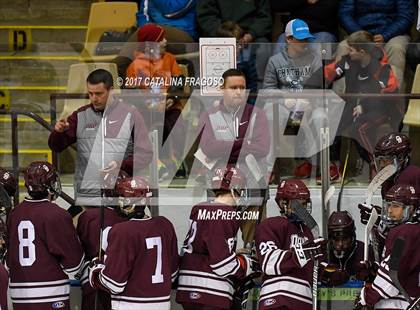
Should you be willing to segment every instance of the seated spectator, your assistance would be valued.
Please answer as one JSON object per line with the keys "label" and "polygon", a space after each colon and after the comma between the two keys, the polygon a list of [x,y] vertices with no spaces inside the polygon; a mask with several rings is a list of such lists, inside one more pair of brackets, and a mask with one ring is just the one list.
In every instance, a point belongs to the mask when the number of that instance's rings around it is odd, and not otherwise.
{"label": "seated spectator", "polygon": [[[263,89],[278,89],[283,90],[288,93],[286,99],[278,101],[279,116],[280,128],[284,128],[288,122],[292,111],[294,116],[301,112],[310,110],[309,121],[315,128],[320,128],[326,117],[326,115],[322,106],[315,106],[316,100],[310,100],[301,98],[295,99],[293,93],[300,93],[307,89],[322,89],[322,64],[320,54],[317,54],[312,48],[308,48],[308,40],[313,38],[308,26],[303,20],[296,19],[290,21],[286,26],[285,34],[286,44],[282,46],[280,52],[269,59],[266,70],[263,85]],[[272,145],[269,156],[269,164],[273,164],[276,156],[274,154],[274,145],[281,145],[285,154],[295,154],[296,148],[301,146],[294,145],[288,142],[286,136],[282,135],[277,141],[272,141]],[[294,172],[295,177],[307,178],[311,176],[312,167],[316,162],[316,158],[312,158],[312,163],[306,160],[297,166]],[[319,141],[318,130],[313,130],[308,126],[301,127],[305,134],[306,141]],[[270,122],[273,123],[273,102],[266,102],[265,109]],[[331,175],[335,180],[339,178],[338,171],[333,165],[329,168],[335,171]]]}
{"label": "seated spectator", "polygon": [[[346,93],[355,94],[388,94],[398,92],[398,84],[395,75],[388,62],[385,52],[381,47],[374,44],[374,36],[366,31],[357,31],[348,37],[347,42],[349,47],[347,53],[325,67],[325,78],[330,82],[344,77],[346,82]],[[337,135],[344,135],[355,139],[359,146],[359,152],[363,159],[372,165],[372,172],[374,167],[372,159],[374,147],[380,137],[387,133],[398,131],[405,110],[404,104],[394,99],[388,99],[384,96],[377,98],[351,96],[346,99],[346,104],[342,115],[339,129]]]}
{"label": "seated spectator", "polygon": [[141,0],[139,4],[140,8],[136,15],[137,19],[137,26],[140,28],[148,23],[154,23],[158,24],[164,28],[167,36],[166,38],[169,43],[176,42],[190,43],[197,39],[196,22],[196,0]]}
{"label": "seated spectator", "polygon": [[[338,4],[339,0],[326,0],[322,1],[316,0],[272,0],[271,3],[273,10],[277,12],[288,12],[291,14],[286,17],[286,23],[293,19],[302,19],[307,23],[314,37],[309,39],[309,42],[314,43],[333,43],[338,41]],[[281,34],[279,37],[277,42],[283,44],[285,43],[285,35]]]}
{"label": "seated spectator", "polygon": [[[217,34],[218,37],[232,37],[236,38],[237,42],[237,68],[245,74],[246,82],[246,86],[247,90],[249,90],[251,94],[256,94],[257,88],[258,78],[256,68],[256,59],[255,54],[253,54],[251,50],[251,46],[247,44],[241,44],[240,41],[244,34],[243,30],[238,24],[231,21],[226,21],[220,25]],[[251,97],[253,98],[248,99],[249,102],[255,103],[255,97]]]}
{"label": "seated spectator", "polygon": [[[144,82],[146,77],[150,78],[160,78],[167,80],[173,76],[177,76],[181,75],[181,70],[177,63],[174,55],[166,51],[165,49],[167,41],[165,37],[165,31],[161,26],[154,24],[148,24],[139,29],[137,36],[139,47],[134,53],[134,59],[128,67],[126,74],[127,77],[138,78],[142,78],[142,83],[138,84],[140,88],[146,89],[153,85],[146,85]],[[166,82],[165,85],[158,87],[162,90],[167,90],[169,86]]]}
{"label": "seated spectator", "polygon": [[[252,1],[234,0],[198,0],[197,5],[197,18],[199,29],[201,36],[210,37],[216,37],[219,28],[222,23],[226,21],[231,21],[237,23],[244,31],[243,37],[239,40],[241,44],[258,43],[269,43],[269,39],[271,35],[272,24],[270,6],[269,0],[256,0]],[[266,64],[270,54],[270,50],[268,44],[260,44],[255,48],[257,69],[258,77],[262,81]]]}
{"label": "seated spectator", "polygon": [[[383,46],[388,56],[389,62],[397,78],[398,83],[401,85],[403,82],[406,49],[410,38],[409,33],[414,20],[414,5],[412,0],[341,0],[339,8],[339,19],[342,26],[347,33],[351,34],[357,31],[364,30],[370,32],[373,36],[374,42]],[[345,55],[347,48],[347,41],[341,42],[337,52],[337,56]]]}
{"label": "seated spectator", "polygon": [[[141,79],[141,83],[136,83],[139,88],[144,89],[150,89],[151,93],[156,94],[156,97],[146,100],[146,103],[150,109],[160,112],[165,112],[163,144],[180,115],[182,110],[181,100],[172,94],[178,92],[184,91],[182,87],[178,88],[170,85],[171,77],[181,77],[181,70],[173,54],[165,51],[166,40],[165,37],[165,31],[161,26],[154,24],[148,24],[139,29],[138,34],[139,49],[135,52],[134,59],[127,69],[126,78]],[[183,150],[181,142],[169,142],[174,147],[167,153],[160,152],[161,178],[170,167],[178,166],[178,160]],[[171,93],[166,100],[158,94]],[[174,137],[183,137],[182,133],[170,136]],[[150,83],[146,82],[148,77]]]}

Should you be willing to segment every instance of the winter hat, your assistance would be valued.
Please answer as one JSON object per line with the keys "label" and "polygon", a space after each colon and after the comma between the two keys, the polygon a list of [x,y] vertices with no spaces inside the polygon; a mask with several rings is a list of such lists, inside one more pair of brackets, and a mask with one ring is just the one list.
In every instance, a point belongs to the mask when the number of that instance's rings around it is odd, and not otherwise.
{"label": "winter hat", "polygon": [[165,36],[165,31],[161,26],[151,23],[149,23],[140,28],[137,33],[137,38],[138,42],[147,42],[145,41],[154,42],[159,42],[163,40]]}

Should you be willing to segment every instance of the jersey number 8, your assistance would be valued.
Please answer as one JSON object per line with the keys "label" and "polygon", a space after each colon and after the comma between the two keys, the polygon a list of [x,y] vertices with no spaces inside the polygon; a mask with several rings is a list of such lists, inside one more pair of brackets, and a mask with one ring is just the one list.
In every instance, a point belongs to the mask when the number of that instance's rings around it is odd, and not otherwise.
{"label": "jersey number 8", "polygon": [[19,261],[22,266],[32,266],[36,259],[35,246],[33,242],[35,239],[35,230],[33,225],[31,221],[21,221],[18,226],[19,251]]}

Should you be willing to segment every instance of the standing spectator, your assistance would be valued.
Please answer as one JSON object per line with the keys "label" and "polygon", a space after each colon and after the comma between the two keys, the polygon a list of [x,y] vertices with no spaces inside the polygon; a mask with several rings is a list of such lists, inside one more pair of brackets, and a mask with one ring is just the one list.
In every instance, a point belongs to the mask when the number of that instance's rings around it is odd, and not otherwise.
{"label": "standing spectator", "polygon": [[[389,58],[389,61],[400,85],[403,83],[406,50],[409,39],[410,30],[414,21],[414,5],[413,0],[341,0],[339,8],[339,19],[342,26],[349,35],[360,30],[364,30],[372,34],[374,42],[383,46]],[[345,55],[348,43],[345,39],[340,45],[337,52],[337,56]]]}
{"label": "standing spectator", "polygon": [[[244,73],[237,69],[228,69],[222,76],[224,81],[222,86],[223,98],[218,105],[210,109],[201,116],[200,120],[199,129],[204,127],[200,143],[203,152],[210,161],[218,161],[218,166],[229,164],[236,165],[246,176],[247,188],[252,189],[258,189],[259,187],[245,162],[245,158],[248,154],[252,154],[257,160],[261,169],[264,174],[266,168],[265,159],[269,150],[269,143],[270,139],[267,119],[263,111],[257,107],[246,103],[246,83]],[[242,222],[241,227],[243,240],[245,245],[252,242],[254,234],[256,221],[250,220]],[[259,210],[259,206],[254,205],[248,207],[248,210],[253,211]],[[265,216],[265,207],[262,216]]]}
{"label": "standing spectator", "polygon": [[232,0],[228,1],[222,0],[198,0],[197,5],[197,20],[201,36],[213,37],[217,37],[217,32],[221,24],[226,21],[231,21],[236,23],[245,31],[240,41],[241,44],[257,43],[256,50],[256,57],[257,70],[259,79],[262,79],[267,61],[270,54],[267,44],[260,43],[268,43],[271,35],[271,29],[272,25],[271,16],[270,4],[269,0],[257,0],[253,1],[239,0]]}
{"label": "standing spectator", "polygon": [[57,198],[61,190],[59,178],[53,166],[47,162],[33,162],[28,167],[25,173],[25,183],[29,196],[12,210],[9,216],[7,225],[8,237],[7,265],[10,271],[10,293],[13,303],[13,309],[20,310],[33,310],[56,309],[70,310],[70,284],[69,277],[73,276],[79,272],[84,261],[84,254],[71,218],[67,211],[52,202]]}
{"label": "standing spectator", "polygon": [[[288,12],[291,14],[287,16],[286,23],[293,19],[300,19],[305,21],[308,25],[314,37],[309,39],[309,42],[314,43],[335,43],[338,39],[338,10],[339,0],[272,0],[271,4],[273,11],[280,12]],[[281,34],[278,39],[278,43],[284,44],[286,42],[286,38],[284,34]]]}
{"label": "standing spectator", "polygon": [[[344,77],[346,82],[346,92],[354,94],[370,94],[374,93],[387,94],[398,92],[398,83],[384,52],[382,48],[373,44],[374,36],[365,31],[359,31],[350,35],[347,40],[349,46],[348,53],[325,67],[325,77],[330,82]],[[375,98],[367,98],[352,96],[346,100],[346,104],[342,116],[338,134],[353,137],[359,144],[359,153],[364,160],[371,164],[372,174],[374,169],[373,155],[374,147],[382,135],[398,130],[403,114],[404,108],[394,99],[388,99],[384,96],[379,99]]]}
{"label": "standing spectator", "polygon": [[[60,152],[72,144],[77,143],[78,152],[77,153],[75,178],[74,182],[76,205],[92,205],[97,206],[101,204],[101,189],[103,185],[103,174],[110,173],[117,175],[121,168],[129,174],[138,173],[137,170],[145,168],[150,162],[152,158],[151,144],[148,138],[148,131],[141,115],[136,108],[116,100],[110,94],[113,87],[113,77],[107,70],[99,69],[90,73],[87,79],[87,89],[91,103],[82,107],[75,111],[66,119],[61,119],[54,125],[54,131],[50,134],[48,144],[53,151]],[[100,139],[104,143],[99,143]]]}
{"label": "standing spectator", "polygon": [[[300,93],[308,89],[321,89],[323,85],[321,56],[311,48],[308,48],[308,40],[314,38],[309,29],[308,25],[302,20],[298,19],[294,19],[287,24],[285,30],[286,44],[282,46],[280,52],[269,59],[266,70],[263,85],[264,89],[282,90],[286,93],[287,98],[280,101],[278,107],[279,111],[278,115],[280,123],[280,128],[284,128],[289,120],[289,116],[291,112],[310,112],[304,114],[308,119],[310,124],[315,128],[321,128],[324,121],[327,117],[321,103],[316,100],[309,100],[305,98],[293,98],[295,93]],[[311,176],[312,166],[316,164],[316,158],[314,157],[311,162],[307,159],[298,164],[294,172],[295,177],[303,178],[307,178]],[[275,159],[274,148],[275,144],[280,143],[282,147],[288,148],[287,153],[292,154],[296,151],[296,147],[302,147],[287,143],[285,135],[281,137],[273,137],[272,147],[269,157],[269,164],[273,164]],[[308,126],[300,126],[305,134],[306,141],[319,141],[318,135],[318,131]],[[336,182],[339,178],[338,169],[333,162],[330,167],[331,180]],[[272,124],[273,120],[273,102],[268,102],[265,106],[266,113]],[[309,146],[314,143],[305,143]]]}

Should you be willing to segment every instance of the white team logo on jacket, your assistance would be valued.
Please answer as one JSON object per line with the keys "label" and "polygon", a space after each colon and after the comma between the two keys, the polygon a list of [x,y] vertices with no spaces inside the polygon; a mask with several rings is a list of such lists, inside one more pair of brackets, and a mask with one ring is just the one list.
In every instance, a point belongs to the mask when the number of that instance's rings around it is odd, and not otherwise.
{"label": "white team logo on jacket", "polygon": [[270,306],[276,303],[276,299],[272,298],[268,299],[267,298],[264,302],[265,307],[266,306]]}
{"label": "white team logo on jacket", "polygon": [[295,246],[299,244],[303,244],[304,242],[308,240],[308,238],[306,237],[301,237],[296,234],[292,234],[291,237],[290,247],[291,247]]}
{"label": "white team logo on jacket", "polygon": [[197,292],[190,292],[189,296],[191,300],[192,299],[195,300],[201,298],[201,294]]}

